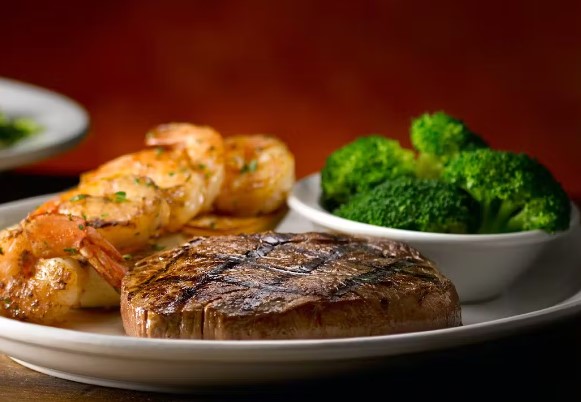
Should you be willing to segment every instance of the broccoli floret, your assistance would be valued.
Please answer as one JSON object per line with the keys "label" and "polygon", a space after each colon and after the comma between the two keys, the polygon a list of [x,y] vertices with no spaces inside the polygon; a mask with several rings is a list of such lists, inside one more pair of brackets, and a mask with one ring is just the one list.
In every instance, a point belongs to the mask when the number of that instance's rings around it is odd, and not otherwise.
{"label": "broccoli floret", "polygon": [[381,226],[418,231],[448,233],[472,233],[477,229],[479,221],[479,206],[467,192],[453,185],[432,179],[419,179],[400,177],[383,183],[371,190],[353,197],[350,201],[333,211],[335,215],[351,220]]}
{"label": "broccoli floret", "polygon": [[15,118],[9,119],[7,116],[0,112],[0,148],[10,147],[21,140],[39,132],[41,128],[37,123],[30,119],[26,118]]}
{"label": "broccoli floret", "polygon": [[410,135],[412,144],[419,153],[417,167],[417,173],[418,177],[430,178],[438,178],[444,167],[452,157],[463,151],[467,151],[489,147],[481,137],[474,133],[467,127],[463,121],[454,118],[443,112],[437,112],[432,114],[427,113],[413,120],[411,126]]}
{"label": "broccoli floret", "polygon": [[337,150],[328,157],[321,173],[322,196],[321,201],[323,206],[330,211],[349,200],[355,194],[369,190],[386,180],[401,176],[413,176],[415,171],[414,153],[410,150],[401,147],[398,141],[390,139],[377,135],[372,135],[359,138]]}
{"label": "broccoli floret", "polygon": [[536,198],[527,203],[523,209],[509,220],[507,224],[508,231],[519,231],[540,229],[552,233],[569,228],[570,208],[570,203],[564,192],[559,191],[555,193],[542,198]]}
{"label": "broccoli floret", "polygon": [[567,229],[569,225],[570,203],[566,193],[550,172],[541,163],[525,154],[485,149],[461,153],[446,166],[441,179],[467,190],[480,203],[482,220],[478,233],[499,233],[538,229],[553,232]]}

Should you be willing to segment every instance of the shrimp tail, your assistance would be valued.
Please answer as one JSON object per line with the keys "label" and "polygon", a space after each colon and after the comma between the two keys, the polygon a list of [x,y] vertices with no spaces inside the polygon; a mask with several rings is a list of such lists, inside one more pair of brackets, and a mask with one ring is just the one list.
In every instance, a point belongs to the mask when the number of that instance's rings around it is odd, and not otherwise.
{"label": "shrimp tail", "polygon": [[89,236],[83,240],[79,249],[82,256],[86,258],[96,271],[115,289],[119,291],[121,287],[121,282],[124,276],[127,272],[127,268],[124,263],[124,259],[117,249],[106,240],[92,227],[88,227]]}
{"label": "shrimp tail", "polygon": [[[123,258],[117,249],[102,236],[82,218],[53,213],[29,215],[23,222],[24,232],[30,244],[32,252],[37,258],[69,257],[81,260],[86,259],[93,268],[112,286],[116,289],[120,289],[121,281],[127,270]],[[50,243],[44,239],[51,239]]]}

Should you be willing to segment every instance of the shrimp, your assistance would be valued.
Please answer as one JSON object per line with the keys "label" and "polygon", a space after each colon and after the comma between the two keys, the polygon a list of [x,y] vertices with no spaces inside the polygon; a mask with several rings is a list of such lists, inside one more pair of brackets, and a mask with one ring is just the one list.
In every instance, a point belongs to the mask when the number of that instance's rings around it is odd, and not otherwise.
{"label": "shrimp", "polygon": [[166,232],[176,232],[199,212],[209,209],[215,198],[222,183],[224,174],[223,163],[223,145],[221,136],[216,132],[208,128],[179,123],[173,123],[154,128],[147,136],[147,144],[155,147],[122,156],[104,164],[95,170],[81,175],[81,187],[91,181],[114,174],[127,175],[133,174],[148,177],[161,189],[170,209],[169,221],[164,228]]}
{"label": "shrimp", "polygon": [[105,239],[119,250],[125,253],[142,248],[148,244],[149,240],[159,235],[161,229],[168,224],[170,211],[161,191],[150,178],[141,176],[119,174],[109,177],[104,177],[82,183],[76,188],[68,191],[47,202],[34,211],[31,215],[54,213],[80,217],[86,220],[88,226],[96,229]]}
{"label": "shrimp", "polygon": [[277,210],[285,205],[286,198],[295,181],[295,168],[294,157],[283,142],[273,137],[261,135],[227,137],[224,141],[225,151],[225,177],[220,191],[214,203],[214,208],[220,213],[237,216],[253,216],[270,213]]}
{"label": "shrimp", "polygon": [[221,188],[224,177],[224,141],[220,134],[210,127],[204,126],[197,126],[185,123],[170,123],[157,126],[146,134],[146,145],[151,146],[162,146],[185,150],[190,160],[191,166],[200,171],[203,175],[206,193],[204,199],[201,210],[203,212],[210,209]]}
{"label": "shrimp", "polygon": [[120,253],[83,219],[59,214],[37,214],[27,218],[18,225],[0,232],[0,308],[0,314],[27,321],[49,324],[61,321],[71,309],[79,307],[118,305],[119,301],[117,291],[127,268]]}

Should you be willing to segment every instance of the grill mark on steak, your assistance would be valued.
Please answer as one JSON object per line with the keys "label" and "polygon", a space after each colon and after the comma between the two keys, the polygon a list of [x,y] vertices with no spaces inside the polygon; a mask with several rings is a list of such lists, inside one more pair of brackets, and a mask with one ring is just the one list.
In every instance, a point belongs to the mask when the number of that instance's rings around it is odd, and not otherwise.
{"label": "grill mark on steak", "polygon": [[[171,303],[173,308],[177,308],[181,307],[190,299],[196,295],[197,290],[203,287],[210,282],[226,282],[219,275],[225,271],[234,268],[243,263],[250,263],[266,256],[275,249],[275,247],[285,244],[286,240],[273,236],[269,236],[261,241],[256,250],[250,250],[245,253],[243,257],[233,256],[226,256],[227,261],[207,273],[204,273],[198,284],[193,287],[187,288],[177,297],[175,303]],[[193,246],[188,243],[188,247]],[[235,285],[240,283],[231,283]]]}
{"label": "grill mark on steak", "polygon": [[[387,265],[379,265],[361,264],[371,268],[371,270],[357,276],[346,279],[340,287],[336,289],[332,296],[337,297],[341,296],[347,293],[357,286],[371,282],[375,282],[397,273],[420,277],[432,282],[436,279],[431,275],[422,274],[408,271],[405,268],[409,267],[408,263],[404,261],[394,261]],[[398,267],[404,264],[404,268]]]}
{"label": "grill mark on steak", "polygon": [[203,287],[207,284],[214,281],[219,280],[218,274],[228,269],[230,269],[241,263],[242,260],[236,259],[237,260],[232,259],[222,264],[210,272],[203,275],[199,282],[195,286],[186,288],[177,296],[175,302],[171,303],[172,308],[179,308],[183,306],[188,300],[196,295],[197,290]]}
{"label": "grill mark on steak", "polygon": [[[166,264],[158,270],[156,274],[151,276],[148,280],[143,283],[145,285],[152,283],[161,279],[166,280],[170,277],[163,277],[169,270],[173,264],[177,261],[179,257],[188,252],[188,248],[184,246],[172,250],[171,258],[168,258]],[[145,258],[135,264],[133,269],[137,270],[147,264],[150,258]],[[203,238],[196,238],[187,243],[189,247],[194,246],[202,242]]]}

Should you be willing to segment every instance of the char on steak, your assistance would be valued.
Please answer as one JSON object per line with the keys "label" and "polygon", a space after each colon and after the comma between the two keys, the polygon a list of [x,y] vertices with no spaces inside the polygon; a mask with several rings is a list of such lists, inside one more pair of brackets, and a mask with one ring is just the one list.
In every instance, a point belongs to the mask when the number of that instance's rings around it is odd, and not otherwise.
{"label": "char on steak", "polygon": [[411,247],[399,242],[320,233],[287,234],[267,232],[260,234],[195,238],[180,247],[150,256],[140,261],[124,279],[121,294],[121,311],[126,334],[133,336],[163,338],[204,339],[293,339],[367,336],[428,330],[461,325],[460,307],[456,291],[452,283],[440,273],[433,263]]}

